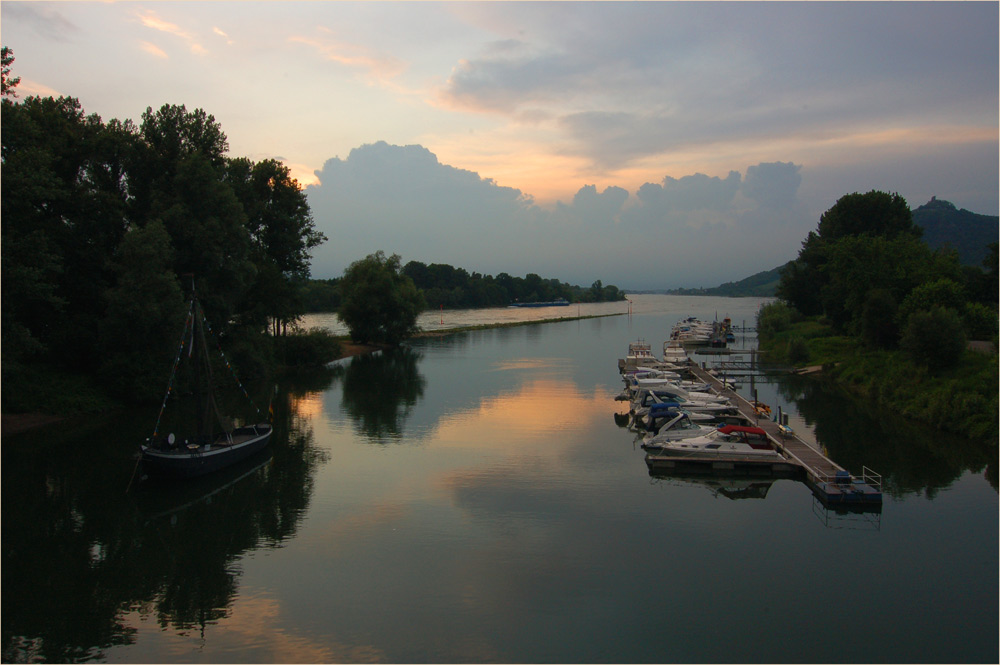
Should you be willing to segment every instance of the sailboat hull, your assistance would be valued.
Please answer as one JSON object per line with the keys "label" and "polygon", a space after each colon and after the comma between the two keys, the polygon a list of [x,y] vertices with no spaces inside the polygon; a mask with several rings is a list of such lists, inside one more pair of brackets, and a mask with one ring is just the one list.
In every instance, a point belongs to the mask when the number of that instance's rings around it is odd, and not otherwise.
{"label": "sailboat hull", "polygon": [[144,470],[151,474],[176,478],[188,478],[200,476],[232,465],[250,456],[266,447],[270,440],[272,429],[270,423],[238,428],[226,436],[204,445],[180,445],[176,447],[161,447],[146,445],[141,447],[142,461]]}

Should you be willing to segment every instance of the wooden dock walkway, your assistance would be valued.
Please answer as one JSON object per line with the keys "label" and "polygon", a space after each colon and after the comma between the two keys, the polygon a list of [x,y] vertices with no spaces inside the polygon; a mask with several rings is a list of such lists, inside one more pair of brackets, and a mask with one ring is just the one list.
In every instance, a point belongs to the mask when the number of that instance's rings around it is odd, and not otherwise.
{"label": "wooden dock walkway", "polygon": [[802,467],[806,473],[807,483],[823,499],[832,503],[881,504],[881,477],[865,469],[861,479],[854,478],[844,469],[793,433],[789,434],[782,432],[778,423],[765,416],[760,416],[755,409],[753,403],[733,390],[724,386],[723,382],[692,361],[690,367],[692,374],[735,404],[741,414],[766,432],[774,445],[786,458]]}

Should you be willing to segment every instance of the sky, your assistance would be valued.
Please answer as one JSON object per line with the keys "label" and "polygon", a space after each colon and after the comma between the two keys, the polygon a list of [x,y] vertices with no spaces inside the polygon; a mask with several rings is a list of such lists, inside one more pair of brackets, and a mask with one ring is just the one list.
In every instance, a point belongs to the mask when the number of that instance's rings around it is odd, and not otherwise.
{"label": "sky", "polygon": [[777,267],[795,258],[806,235],[843,194],[876,190],[901,194],[913,209],[935,197],[980,214],[999,214],[998,3],[994,2],[238,2],[0,2],[0,41],[14,51],[19,96],[75,96],[88,114],[139,122],[144,110],[172,103],[212,114],[228,138],[230,156],[282,160],[305,189],[315,225],[329,240],[313,251],[312,276],[339,277],[352,262],[378,250],[423,263],[444,263],[482,274],[538,275],[587,287],[597,280],[629,290],[713,286]]}

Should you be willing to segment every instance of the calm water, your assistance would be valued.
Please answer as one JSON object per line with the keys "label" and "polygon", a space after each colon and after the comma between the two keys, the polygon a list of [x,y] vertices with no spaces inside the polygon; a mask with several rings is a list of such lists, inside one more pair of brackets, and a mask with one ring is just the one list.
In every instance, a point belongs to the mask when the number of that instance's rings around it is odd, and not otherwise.
{"label": "calm water", "polygon": [[[634,435],[616,424],[617,358],[640,336],[659,348],[673,322],[687,315],[753,320],[758,300],[637,296],[632,315],[491,330],[419,340],[399,352],[362,358],[281,385],[275,437],[268,454],[215,478],[172,488],[144,482],[127,494],[136,442],[150,434],[155,408],[5,437],[3,449],[3,661],[210,662],[998,662],[998,514],[996,452],[911,427],[804,380],[757,383],[760,398],[781,404],[840,463],[854,470],[866,465],[885,475],[887,497],[881,513],[839,514],[824,510],[804,484],[794,480],[753,482],[649,476]],[[536,317],[541,310],[500,310]]]}

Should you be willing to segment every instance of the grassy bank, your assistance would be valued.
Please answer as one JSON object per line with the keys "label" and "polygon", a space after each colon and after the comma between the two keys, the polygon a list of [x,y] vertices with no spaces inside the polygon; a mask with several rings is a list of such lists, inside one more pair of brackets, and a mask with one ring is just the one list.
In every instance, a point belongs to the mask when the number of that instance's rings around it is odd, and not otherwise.
{"label": "grassy bank", "polygon": [[761,331],[760,349],[766,361],[799,366],[822,365],[826,377],[851,391],[874,401],[880,408],[893,410],[913,420],[943,430],[957,433],[997,447],[998,397],[998,363],[996,354],[966,350],[955,365],[935,372],[916,362],[905,352],[898,350],[880,350],[865,348],[857,338],[834,335],[828,326],[815,319],[808,319],[789,324],[781,331]]}

